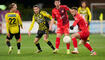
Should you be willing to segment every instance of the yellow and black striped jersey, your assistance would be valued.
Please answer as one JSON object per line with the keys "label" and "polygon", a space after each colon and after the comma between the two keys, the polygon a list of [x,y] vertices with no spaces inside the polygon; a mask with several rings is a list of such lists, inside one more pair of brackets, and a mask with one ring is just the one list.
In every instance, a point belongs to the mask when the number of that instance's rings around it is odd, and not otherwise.
{"label": "yellow and black striped jersey", "polygon": [[29,31],[31,31],[33,27],[35,22],[37,22],[39,26],[39,29],[37,30],[44,30],[48,29],[48,21],[45,19],[46,17],[50,19],[51,20],[52,20],[52,16],[45,11],[41,11],[37,14],[34,14],[32,18],[32,23],[29,29]]}
{"label": "yellow and black striped jersey", "polygon": [[18,33],[19,33],[19,25],[22,26],[22,21],[18,13],[14,13],[8,12],[5,16],[6,23],[7,33],[9,33],[9,32],[13,34]]}
{"label": "yellow and black striped jersey", "polygon": [[85,9],[81,7],[78,8],[78,13],[79,13],[85,18],[87,22],[91,22],[91,20],[92,16],[89,8],[87,6]]}

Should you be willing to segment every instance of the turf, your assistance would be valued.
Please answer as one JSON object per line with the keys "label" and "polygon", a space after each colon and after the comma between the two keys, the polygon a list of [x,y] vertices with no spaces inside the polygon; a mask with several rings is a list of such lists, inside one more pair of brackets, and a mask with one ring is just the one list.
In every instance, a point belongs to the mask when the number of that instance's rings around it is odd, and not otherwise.
{"label": "turf", "polygon": [[[17,51],[16,40],[13,38],[11,41],[11,45],[13,46],[13,50],[12,54],[8,55],[8,47],[6,45],[5,41],[6,35],[0,35],[0,60],[20,60],[18,59],[23,60],[105,60],[105,36],[103,36],[99,34],[94,34],[90,35],[90,43],[93,48],[97,53],[97,55],[95,56],[90,56],[90,53],[83,45],[79,46],[78,47],[80,53],[78,54],[71,54],[67,55],[66,52],[66,43],[65,45],[61,39],[60,48],[60,49],[58,53],[59,54],[54,54],[52,53],[52,49],[45,43],[43,39],[42,39],[39,41],[41,45],[41,47],[43,51],[42,53],[36,54],[34,53],[37,49],[33,42],[35,37],[34,33],[33,35],[32,33],[31,37],[27,37],[29,36],[26,34],[22,34],[22,41],[21,54],[19,55],[17,55]],[[55,42],[56,36],[55,34],[49,34],[49,39],[53,44],[55,47]],[[73,45],[71,40],[71,44],[70,51],[74,50],[73,49]],[[63,36],[62,37],[63,39]]]}

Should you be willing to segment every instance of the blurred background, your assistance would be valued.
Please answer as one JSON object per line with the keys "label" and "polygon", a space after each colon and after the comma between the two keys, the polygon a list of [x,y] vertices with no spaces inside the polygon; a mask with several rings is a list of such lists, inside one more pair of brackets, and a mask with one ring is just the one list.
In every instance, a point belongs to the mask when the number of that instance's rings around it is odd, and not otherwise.
{"label": "blurred background", "polygon": [[[51,14],[52,8],[56,7],[54,5],[54,0],[45,0],[47,1],[43,0],[0,0],[0,33],[4,34],[6,33],[5,20],[4,16],[5,16],[7,10],[8,12],[8,5],[12,3],[16,3],[18,7],[18,9],[20,12],[23,23],[24,29],[26,30],[22,30],[22,33],[27,33],[27,29],[28,30],[32,20],[33,11],[32,9],[33,5],[38,4],[41,6],[42,10],[46,10],[47,12]],[[66,5],[71,8],[71,7],[75,6],[77,7],[81,6],[81,1],[87,1],[87,5],[90,9],[92,16],[92,20],[90,24],[90,32],[93,33],[99,33],[104,34],[105,32],[105,0],[61,0],[61,4],[64,5]],[[70,26],[73,22],[73,18],[70,13],[68,13],[70,22]],[[36,27],[37,25],[37,23],[34,24],[36,25],[33,29],[32,32],[35,33],[36,33],[36,30],[33,30],[39,27]],[[77,27],[72,31],[70,32],[77,32]],[[56,30],[56,26],[54,26],[54,31]],[[101,18],[100,20],[100,15],[101,16],[104,16],[102,17]],[[28,26],[25,26],[26,25]]]}

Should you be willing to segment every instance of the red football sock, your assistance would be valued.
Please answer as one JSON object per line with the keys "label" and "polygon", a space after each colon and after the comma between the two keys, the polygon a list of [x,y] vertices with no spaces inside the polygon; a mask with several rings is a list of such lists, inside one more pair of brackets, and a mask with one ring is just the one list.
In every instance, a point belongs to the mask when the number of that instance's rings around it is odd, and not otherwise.
{"label": "red football sock", "polygon": [[75,49],[76,47],[77,49],[77,39],[76,38],[72,38],[73,44]]}
{"label": "red football sock", "polygon": [[84,46],[90,50],[88,51],[92,51],[93,50],[90,45],[89,43],[86,43]]}
{"label": "red football sock", "polygon": [[56,49],[58,49],[60,44],[60,38],[58,36],[56,39]]}
{"label": "red football sock", "polygon": [[70,43],[68,43],[66,45],[68,50],[69,48],[70,50]]}

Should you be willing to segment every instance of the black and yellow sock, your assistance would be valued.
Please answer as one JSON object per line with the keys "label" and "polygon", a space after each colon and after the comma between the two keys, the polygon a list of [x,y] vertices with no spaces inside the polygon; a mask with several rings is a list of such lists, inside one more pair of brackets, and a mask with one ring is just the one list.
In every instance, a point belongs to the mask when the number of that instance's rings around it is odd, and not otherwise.
{"label": "black and yellow sock", "polygon": [[10,41],[7,41],[6,43],[9,48],[11,46]]}
{"label": "black and yellow sock", "polygon": [[21,43],[19,41],[17,44],[17,48],[20,49],[21,45]]}
{"label": "black and yellow sock", "polygon": [[38,44],[34,44],[37,46],[38,50],[42,51],[42,50],[39,43],[36,43]]}
{"label": "black and yellow sock", "polygon": [[51,42],[49,41],[47,41],[47,43],[54,51],[55,49]]}

